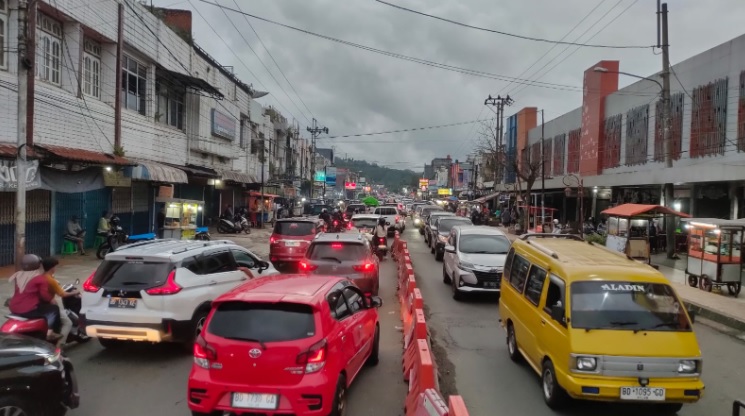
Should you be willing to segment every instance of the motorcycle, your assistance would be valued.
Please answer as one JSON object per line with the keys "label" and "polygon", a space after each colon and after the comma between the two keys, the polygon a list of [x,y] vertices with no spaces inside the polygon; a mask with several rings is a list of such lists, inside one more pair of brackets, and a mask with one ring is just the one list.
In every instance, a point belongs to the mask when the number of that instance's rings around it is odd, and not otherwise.
{"label": "motorcycle", "polygon": [[237,214],[232,220],[225,216],[221,216],[218,223],[217,227],[217,231],[220,233],[227,234],[244,232],[246,234],[251,234],[251,228],[245,216]]}
{"label": "motorcycle", "polygon": [[208,227],[200,227],[196,229],[195,240],[199,240],[206,241],[212,240],[208,230]]}
{"label": "motorcycle", "polygon": [[343,221],[342,221],[337,218],[331,219],[331,223],[329,228],[329,232],[334,233],[336,233],[343,232],[346,228]]}
{"label": "motorcycle", "polygon": [[116,250],[123,245],[135,242],[149,240],[154,240],[156,236],[154,233],[149,233],[129,236],[123,231],[122,227],[118,226],[113,227],[105,242],[100,245],[96,253],[97,258],[103,260],[107,254]]}
{"label": "motorcycle", "polygon": [[386,256],[388,252],[387,242],[385,237],[377,237],[373,236],[373,251],[378,257],[381,262]]}
{"label": "motorcycle", "polygon": [[[45,341],[47,341],[48,324],[45,318],[26,318],[10,314],[6,316],[7,320],[0,327],[0,333],[24,335]],[[73,326],[64,343],[67,344],[74,342],[81,344],[89,341],[90,339],[82,328],[79,316],[82,303],[79,295],[66,297],[62,299],[64,310],[60,313],[65,313],[72,322]],[[80,282],[77,279],[74,284],[66,284],[61,287],[67,293],[75,291]]]}

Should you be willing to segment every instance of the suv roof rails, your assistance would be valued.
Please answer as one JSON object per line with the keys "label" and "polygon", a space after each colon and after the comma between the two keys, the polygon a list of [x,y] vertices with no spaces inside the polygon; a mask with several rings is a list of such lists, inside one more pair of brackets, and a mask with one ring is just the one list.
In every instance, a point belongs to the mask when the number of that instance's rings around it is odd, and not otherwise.
{"label": "suv roof rails", "polygon": [[235,244],[229,240],[221,240],[201,241],[194,241],[189,241],[194,244],[187,244],[182,248],[176,251],[172,251],[172,254],[178,254],[199,248],[217,245]]}
{"label": "suv roof rails", "polygon": [[527,245],[528,244],[534,247],[545,254],[549,255],[553,258],[558,260],[559,258],[558,254],[552,250],[549,249],[541,245],[531,241],[527,241]]}
{"label": "suv roof rails", "polygon": [[180,240],[172,239],[156,239],[154,240],[149,240],[141,241],[123,245],[113,251],[117,251],[120,249],[126,249],[138,247],[147,245],[151,244],[169,242],[175,242]]}

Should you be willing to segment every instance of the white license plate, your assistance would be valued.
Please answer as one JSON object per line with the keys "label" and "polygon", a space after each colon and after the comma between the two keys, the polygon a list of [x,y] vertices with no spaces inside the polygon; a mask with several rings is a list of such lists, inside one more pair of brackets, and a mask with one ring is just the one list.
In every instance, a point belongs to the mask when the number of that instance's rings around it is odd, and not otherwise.
{"label": "white license plate", "polygon": [[498,282],[484,282],[484,288],[493,288],[495,289],[499,287],[499,286]]}
{"label": "white license plate", "polygon": [[285,246],[290,247],[298,247],[300,246],[300,242],[298,241],[285,241]]}
{"label": "white license plate", "polygon": [[664,401],[666,394],[664,388],[636,387],[621,387],[620,392],[620,398],[623,400],[648,401]]}
{"label": "white license plate", "polygon": [[233,393],[232,398],[232,407],[239,408],[264,409],[271,409],[269,410],[277,409],[278,405],[278,395],[272,394],[242,393]]}

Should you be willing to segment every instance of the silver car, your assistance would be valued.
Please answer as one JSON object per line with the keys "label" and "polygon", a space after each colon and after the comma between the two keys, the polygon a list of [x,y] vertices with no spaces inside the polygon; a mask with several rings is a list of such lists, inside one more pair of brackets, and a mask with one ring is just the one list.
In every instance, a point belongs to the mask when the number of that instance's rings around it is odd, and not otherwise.
{"label": "silver car", "polygon": [[446,246],[443,261],[443,282],[451,285],[454,299],[459,300],[463,297],[464,293],[481,292],[500,293],[502,275],[505,262],[511,243],[503,232],[495,228],[474,226],[457,226],[452,228]]}
{"label": "silver car", "polygon": [[352,281],[366,294],[377,297],[379,288],[379,261],[377,256],[373,255],[369,241],[362,233],[355,231],[344,233],[321,233],[311,243],[307,250],[305,257],[300,263],[300,273],[318,275],[341,276],[346,277]]}

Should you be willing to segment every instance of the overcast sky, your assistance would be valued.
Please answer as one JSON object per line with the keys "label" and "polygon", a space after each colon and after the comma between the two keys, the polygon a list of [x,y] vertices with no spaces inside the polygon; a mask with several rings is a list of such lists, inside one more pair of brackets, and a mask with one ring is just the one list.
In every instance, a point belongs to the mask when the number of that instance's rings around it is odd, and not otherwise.
{"label": "overcast sky", "polygon": [[[582,72],[601,59],[620,60],[621,70],[647,76],[660,70],[662,58],[650,49],[602,49],[541,43],[482,32],[402,11],[371,0],[236,0],[243,11],[317,33],[395,53],[503,76],[578,87],[559,89],[471,76],[384,56],[248,18],[292,86],[288,84],[242,15],[194,0],[154,0],[156,6],[193,10],[194,40],[226,66],[232,65],[241,80],[271,94],[259,101],[277,107],[289,119],[298,119],[303,133],[313,115],[330,130],[330,136],[395,130],[455,123],[487,118],[494,114],[482,105],[487,95],[509,94],[516,102],[504,111],[507,117],[525,106],[544,108],[547,121],[581,105]],[[409,8],[473,25],[527,36],[603,45],[652,45],[656,43],[655,0],[531,0],[509,1],[479,0],[389,0]],[[391,167],[421,170],[426,161],[447,155],[463,160],[479,140],[480,123],[446,128],[364,137],[319,140],[318,147],[335,147],[337,155],[372,161]],[[745,0],[670,0],[670,58],[674,64],[743,34],[742,18],[745,14]],[[233,0],[210,0],[231,8],[237,8]],[[635,80],[621,76],[621,87]],[[226,12],[240,33],[226,20]]]}

